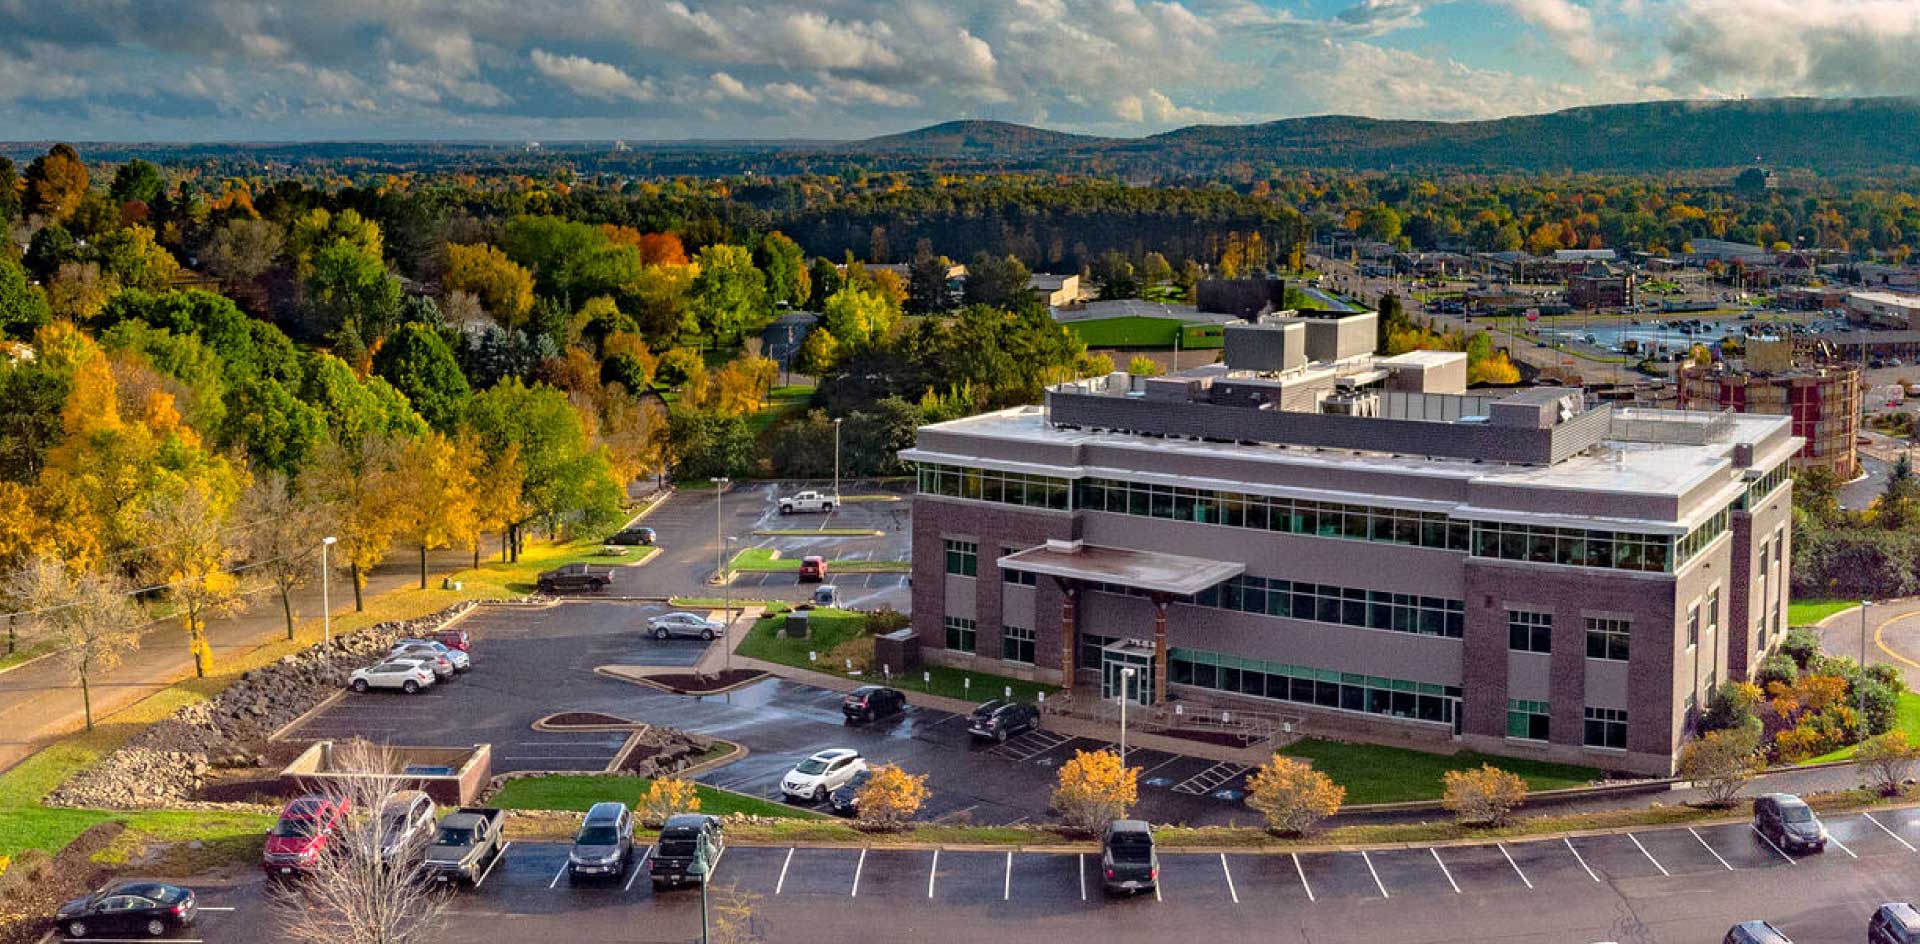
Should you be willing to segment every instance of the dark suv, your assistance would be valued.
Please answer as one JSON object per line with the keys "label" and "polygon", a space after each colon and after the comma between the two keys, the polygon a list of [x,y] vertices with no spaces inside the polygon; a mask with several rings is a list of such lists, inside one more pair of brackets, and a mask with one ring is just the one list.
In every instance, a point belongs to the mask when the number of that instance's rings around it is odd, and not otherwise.
{"label": "dark suv", "polygon": [[569,854],[568,877],[571,882],[587,877],[623,877],[628,867],[633,835],[633,822],[628,808],[622,803],[609,801],[594,804],[587,813]]}
{"label": "dark suv", "polygon": [[1744,922],[1729,929],[1723,939],[1722,944],[1793,944],[1790,938],[1766,921],[1760,920]]}
{"label": "dark suv", "polygon": [[611,545],[634,546],[650,546],[655,543],[656,535],[654,529],[647,527],[635,527],[624,529],[610,536],[605,543]]}
{"label": "dark suv", "polygon": [[1868,944],[1917,944],[1920,940],[1920,914],[1911,903],[1898,902],[1882,904],[1875,912],[1870,920],[1868,928]]}
{"label": "dark suv", "polygon": [[972,736],[1003,742],[1013,735],[1038,730],[1040,725],[1040,714],[1035,706],[1008,700],[996,699],[980,705],[970,715],[968,730]]}
{"label": "dark suv", "polygon": [[906,704],[904,693],[888,687],[870,685],[861,687],[845,695],[842,702],[843,713],[848,721],[873,721],[902,711]]}
{"label": "dark suv", "polygon": [[1823,852],[1828,836],[1827,831],[1805,802],[1793,794],[1771,793],[1758,796],[1753,801],[1753,826],[1761,835],[1784,851],[1800,851]]}
{"label": "dark suv", "polygon": [[1157,853],[1149,824],[1138,820],[1113,820],[1104,828],[1101,838],[1103,887],[1108,892],[1132,893],[1154,889],[1157,883],[1158,864]]}

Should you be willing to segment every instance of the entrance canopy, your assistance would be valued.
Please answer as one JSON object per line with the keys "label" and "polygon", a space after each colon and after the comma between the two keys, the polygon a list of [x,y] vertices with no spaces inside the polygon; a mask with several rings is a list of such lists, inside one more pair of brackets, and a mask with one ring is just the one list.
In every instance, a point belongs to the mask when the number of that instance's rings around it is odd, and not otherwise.
{"label": "entrance canopy", "polygon": [[1082,581],[1112,584],[1177,595],[1191,595],[1213,587],[1244,572],[1244,564],[1181,555],[1088,545],[1078,542],[1049,541],[1045,544],[999,558],[996,563],[1003,569]]}

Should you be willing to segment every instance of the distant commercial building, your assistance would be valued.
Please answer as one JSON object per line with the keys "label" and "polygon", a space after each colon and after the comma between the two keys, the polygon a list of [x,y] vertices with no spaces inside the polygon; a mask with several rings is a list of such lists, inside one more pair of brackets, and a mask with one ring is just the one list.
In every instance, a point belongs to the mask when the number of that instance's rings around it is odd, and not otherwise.
{"label": "distant commercial building", "polygon": [[1591,263],[1578,272],[1569,276],[1567,294],[1569,304],[1576,308],[1617,308],[1638,304],[1637,277],[1631,270],[1602,263]]}
{"label": "distant commercial building", "polygon": [[1800,449],[1787,417],[1617,408],[1570,387],[1476,395],[1459,388],[1465,365],[1444,354],[1382,359],[1369,354],[1375,318],[1369,313],[1228,325],[1225,363],[1156,378],[1116,374],[1050,387],[1044,403],[924,426],[903,456],[920,470],[913,517],[913,624],[927,660],[1059,682],[1081,697],[1233,709],[1435,750],[1463,748],[1664,776],[1716,683],[1744,675],[1782,636],[1791,535],[1789,459]]}
{"label": "distant commercial building", "polygon": [[1880,291],[1850,292],[1845,305],[1848,319],[1853,322],[1895,329],[1920,330],[1920,296]]}
{"label": "distant commercial building", "polygon": [[1080,298],[1080,277],[1076,274],[1066,275],[1036,274],[1030,276],[1028,287],[1033,291],[1042,303],[1052,308],[1066,307],[1078,303]]}
{"label": "distant commercial building", "polygon": [[1793,286],[1782,289],[1777,296],[1782,307],[1795,310],[1816,311],[1844,308],[1850,291],[1844,287],[1822,286]]}
{"label": "distant commercial building", "polygon": [[1734,363],[1703,367],[1690,363],[1682,364],[1676,375],[1677,406],[1684,410],[1732,410],[1743,413],[1790,416],[1792,433],[1803,442],[1791,463],[1793,469],[1826,468],[1845,482],[1859,474],[1856,446],[1861,408],[1860,370],[1852,364],[1832,362],[1794,366],[1790,340],[1748,340],[1745,357]]}

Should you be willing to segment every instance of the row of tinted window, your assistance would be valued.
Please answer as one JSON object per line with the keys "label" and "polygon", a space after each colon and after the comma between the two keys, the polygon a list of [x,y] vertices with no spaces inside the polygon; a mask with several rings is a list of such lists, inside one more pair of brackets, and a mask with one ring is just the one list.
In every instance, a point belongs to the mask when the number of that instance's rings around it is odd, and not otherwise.
{"label": "row of tinted window", "polygon": [[921,493],[1056,510],[1068,510],[1071,491],[1070,481],[1064,478],[925,464],[921,464],[918,469],[919,489]]}
{"label": "row of tinted window", "polygon": [[1459,688],[1308,668],[1176,647],[1169,651],[1170,682],[1238,694],[1337,709],[1453,724],[1457,726]]}
{"label": "row of tinted window", "polygon": [[1087,478],[1074,483],[1074,507],[1078,509],[1308,535],[1466,551],[1470,527],[1464,522],[1452,521],[1445,514],[1312,501],[1095,478]]}
{"label": "row of tinted window", "polygon": [[1478,520],[1473,524],[1472,553],[1479,557],[1649,572],[1667,572],[1672,559],[1673,539],[1667,536],[1641,533],[1559,528]]}
{"label": "row of tinted window", "polygon": [[1744,510],[1756,507],[1790,478],[1788,463],[1784,462],[1750,483],[1746,491],[1737,502],[1735,507]]}
{"label": "row of tinted window", "polygon": [[[1315,584],[1243,575],[1191,596],[1175,596],[1173,602],[1310,621],[1455,638],[1462,638],[1464,627],[1464,601]],[[1146,597],[1150,592],[1136,587],[1095,582],[1086,589],[1113,594]]]}

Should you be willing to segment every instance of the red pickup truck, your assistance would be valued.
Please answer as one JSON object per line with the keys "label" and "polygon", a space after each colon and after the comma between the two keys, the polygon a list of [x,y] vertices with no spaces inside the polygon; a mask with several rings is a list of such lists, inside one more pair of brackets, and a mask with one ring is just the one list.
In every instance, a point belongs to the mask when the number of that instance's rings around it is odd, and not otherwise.
{"label": "red pickup truck", "polygon": [[319,796],[303,796],[288,803],[275,826],[268,832],[263,852],[262,868],[270,878],[290,877],[308,872],[325,851],[336,832],[344,826],[350,803]]}

